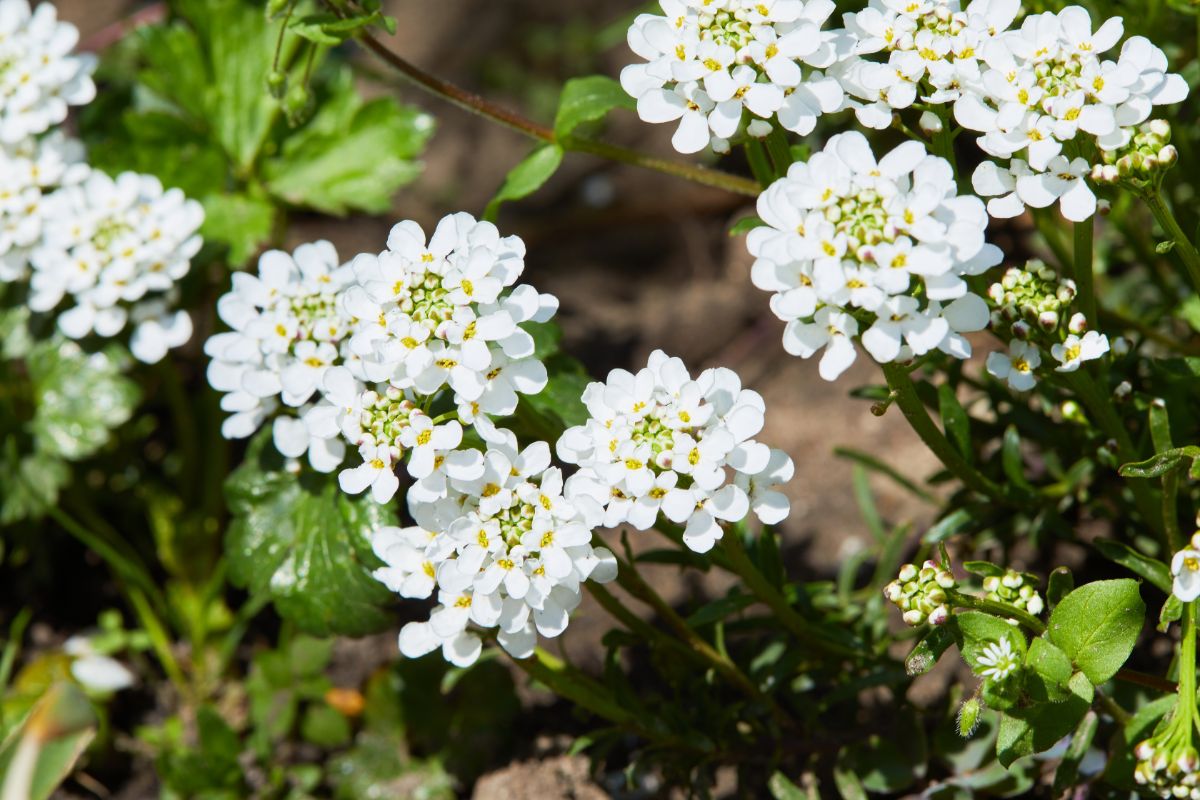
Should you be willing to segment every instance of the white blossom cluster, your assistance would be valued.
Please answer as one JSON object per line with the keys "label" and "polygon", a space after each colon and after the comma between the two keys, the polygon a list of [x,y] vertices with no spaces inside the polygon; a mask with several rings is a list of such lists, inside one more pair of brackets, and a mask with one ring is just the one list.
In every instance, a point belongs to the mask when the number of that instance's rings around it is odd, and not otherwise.
{"label": "white blossom cluster", "polygon": [[806,163],[797,163],[758,197],[758,214],[767,224],[750,231],[747,246],[756,259],[751,277],[756,286],[772,293],[772,311],[787,324],[783,340],[787,352],[807,358],[825,347],[819,373],[827,380],[835,380],[856,360],[855,337],[880,364],[904,360],[939,349],[959,358],[969,358],[972,348],[961,334],[981,330],[988,324],[988,309],[983,299],[969,292],[964,277],[980,274],[1003,260],[999,249],[983,240],[988,217],[980,199],[958,195],[951,165],[915,142],[904,143],[877,161],[864,135],[853,131],[835,136]]}
{"label": "white blossom cluster", "polygon": [[1065,218],[1075,221],[1087,220],[1096,212],[1096,198],[1086,180],[1096,164],[1079,154],[1096,146],[1105,152],[1123,148],[1157,105],[1179,103],[1187,97],[1188,87],[1181,75],[1169,73],[1166,55],[1146,38],[1137,35],[1125,41],[1115,61],[1100,57],[1118,43],[1124,30],[1121,18],[1108,18],[1095,32],[1088,12],[1078,5],[1026,17],[1020,28],[996,36],[982,52],[986,68],[977,84],[955,102],[954,117],[963,127],[979,132],[978,145],[991,156],[1008,162],[1007,166],[985,161],[972,176],[976,192],[992,199],[987,207],[993,216],[1014,217],[1027,207],[1046,208],[1057,202]]}
{"label": "white blossom cluster", "polygon": [[78,30],[71,24],[58,22],[56,8],[50,3],[40,3],[32,11],[28,0],[0,0],[0,143],[6,146],[18,145],[64,121],[69,107],[87,104],[95,97],[96,90],[91,75],[95,68],[95,58],[89,54],[71,55],[78,40]]}
{"label": "white blossom cluster", "polygon": [[603,509],[602,524],[610,528],[626,523],[642,531],[656,524],[660,512],[673,523],[684,526],[683,541],[695,552],[708,552],[723,535],[720,522],[742,521],[751,510],[766,524],[779,523],[789,512],[788,500],[776,487],[792,478],[793,464],[787,455],[752,439],[763,427],[765,406],[759,393],[742,388],[737,374],[725,368],[707,369],[693,380],[682,361],[655,350],[646,367],[635,374],[619,369],[610,372],[605,383],[591,383],[582,395],[591,417],[585,424],[568,429],[555,446],[561,460],[581,467],[567,482],[567,496],[577,503],[585,498]]}
{"label": "white blossom cluster", "polygon": [[[850,98],[846,104],[854,109],[860,124],[880,130],[892,126],[893,112],[911,107],[919,99],[930,104],[955,103],[963,94],[978,89],[986,65],[981,66],[983,55],[992,39],[1011,25],[1020,8],[1020,0],[974,0],[964,10],[959,0],[871,0],[865,9],[843,15],[846,30],[854,43],[853,56],[838,63],[830,73],[838,78]],[[886,62],[871,58],[886,54]]]}
{"label": "white blossom cluster", "polygon": [[475,662],[483,646],[476,629],[494,631],[498,643],[516,659],[532,656],[538,636],[556,637],[568,626],[569,614],[581,601],[581,584],[587,580],[605,583],[616,577],[617,564],[611,551],[591,544],[592,532],[604,515],[597,504],[564,498],[562,471],[552,466],[548,444],[539,441],[519,451],[512,433],[498,429],[495,442],[487,449],[481,474],[473,480],[452,479],[446,497],[422,503],[409,496],[409,507],[417,526],[406,528],[386,527],[375,534],[372,547],[386,566],[374,573],[380,581],[405,598],[438,598],[428,621],[408,623],[400,632],[399,643],[402,654],[414,658],[440,648],[446,660],[461,667]]}
{"label": "white blossom cluster", "polygon": [[751,136],[766,136],[774,119],[784,128],[803,135],[812,131],[819,116],[842,109],[845,99],[840,83],[821,72],[843,56],[847,44],[835,34],[820,30],[835,8],[831,0],[659,0],[664,15],[639,14],[628,33],[629,47],[647,62],[628,66],[621,73],[621,84],[637,101],[637,112],[644,121],[655,123],[677,122],[672,144],[681,153],[694,153],[709,147],[718,152],[728,151],[730,138],[743,129]]}
{"label": "white blossom cluster", "polygon": [[1137,761],[1133,775],[1135,783],[1145,791],[1164,799],[1200,800],[1200,755],[1194,745],[1190,726],[1193,720],[1188,720],[1190,728],[1182,730],[1173,737],[1169,735],[1182,726],[1174,725],[1165,733],[1139,743],[1134,750]]}
{"label": "white blossom cluster", "polygon": [[55,6],[43,2],[33,11],[26,0],[0,0],[0,284],[29,283],[27,304],[34,312],[57,313],[58,330],[69,338],[112,337],[131,327],[130,349],[137,359],[152,364],[189,339],[193,330],[189,314],[172,309],[178,298],[177,282],[189,271],[190,261],[202,244],[197,232],[203,220],[202,208],[175,189],[165,190],[154,177],[125,172],[114,179],[86,165],[82,145],[53,128],[66,119],[69,106],[89,103],[96,95],[91,76],[96,61],[91,55],[70,55],[79,35],[73,26],[57,21]]}
{"label": "white blossom cluster", "polygon": [[[328,423],[338,410],[320,397],[328,369],[355,361],[347,358],[349,338],[357,322],[342,308],[341,295],[354,278],[351,269],[340,264],[334,245],[324,240],[299,246],[291,255],[275,249],[261,255],[257,274],[234,272],[231,291],[218,299],[217,314],[232,330],[210,336],[204,350],[211,359],[207,377],[213,388],[225,393],[220,406],[232,414],[222,423],[222,434],[227,438],[249,437],[282,406],[298,409],[298,416],[280,415],[273,420],[274,443],[282,454],[293,459],[308,454],[309,463],[319,471],[330,472],[342,464],[345,449],[336,425],[330,432]],[[354,382],[354,395],[362,390]]]}

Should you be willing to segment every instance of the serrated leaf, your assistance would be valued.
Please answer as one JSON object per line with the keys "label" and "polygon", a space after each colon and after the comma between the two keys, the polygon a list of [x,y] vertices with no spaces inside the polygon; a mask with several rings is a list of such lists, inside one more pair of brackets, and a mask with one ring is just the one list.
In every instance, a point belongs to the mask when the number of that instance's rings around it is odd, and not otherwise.
{"label": "serrated leaf", "polygon": [[265,161],[262,169],[268,191],[287,203],[338,215],[354,211],[382,214],[390,208],[393,195],[400,187],[416,178],[421,170],[417,160],[433,130],[433,118],[413,108],[400,105],[390,98],[380,98],[364,104],[354,91],[349,71],[343,69],[329,87],[333,97],[321,103],[311,121],[286,139],[279,154]]}
{"label": "serrated leaf", "polygon": [[596,75],[570,79],[566,83],[561,94],[554,127],[556,138],[563,144],[580,124],[601,119],[615,108],[635,109],[637,103],[621,86],[618,82],[606,76]]}
{"label": "serrated leaf", "polygon": [[1072,731],[1088,711],[1094,696],[1094,687],[1082,673],[1075,673],[1069,683],[1070,695],[1065,701],[1058,703],[1038,703],[1029,708],[1011,709],[1003,713],[997,740],[997,757],[1004,766],[1009,766],[1018,758],[1047,750]]}
{"label": "serrated leaf", "polygon": [[226,490],[232,517],[225,542],[233,582],[255,594],[271,597],[279,614],[312,635],[361,635],[385,628],[391,620],[383,608],[391,594],[369,574],[379,563],[370,548],[368,536],[376,529],[396,522],[392,508],[375,503],[369,496],[350,497],[339,489],[336,476],[307,473],[295,475],[282,469],[282,460],[265,444],[269,430],[255,438],[242,465],[227,479]]}
{"label": "serrated leaf", "polygon": [[536,149],[514,167],[507,175],[503,184],[485,208],[483,219],[490,221],[496,221],[500,207],[504,202],[521,199],[534,193],[550,179],[560,166],[563,156],[563,150],[558,144],[548,144]]}
{"label": "serrated leaf", "polygon": [[35,396],[36,410],[29,427],[39,452],[69,460],[79,460],[93,454],[108,442],[113,429],[125,423],[131,416],[140,398],[138,385],[120,373],[129,359],[128,354],[115,344],[98,353],[86,354],[75,343],[57,337],[35,346],[26,361]]}
{"label": "serrated leaf", "polygon": [[1036,637],[1031,643],[1026,658],[1025,688],[1030,698],[1036,702],[1059,702],[1068,698],[1070,694],[1068,684],[1073,673],[1073,666],[1071,661],[1063,651],[1044,637]]}
{"label": "serrated leaf", "polygon": [[1135,550],[1125,543],[1107,539],[1098,539],[1092,545],[1107,559],[1126,568],[1169,595],[1172,590],[1172,580],[1169,568],[1163,562],[1149,557]]}
{"label": "serrated leaf", "polygon": [[1145,616],[1145,606],[1140,596],[1137,582],[1129,579],[1096,581],[1079,587],[1062,599],[1051,614],[1046,634],[1094,684],[1100,684],[1112,677],[1128,658],[1138,638]]}

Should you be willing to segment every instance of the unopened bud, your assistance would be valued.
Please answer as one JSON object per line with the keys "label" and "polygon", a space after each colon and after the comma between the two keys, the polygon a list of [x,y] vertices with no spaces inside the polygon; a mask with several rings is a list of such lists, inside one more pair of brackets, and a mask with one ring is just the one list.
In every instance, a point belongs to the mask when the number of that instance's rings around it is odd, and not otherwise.
{"label": "unopened bud", "polygon": [[944,625],[949,618],[949,608],[945,605],[940,605],[928,615],[928,621],[930,625],[937,626]]}
{"label": "unopened bud", "polygon": [[916,577],[918,572],[914,564],[905,564],[900,569],[898,577],[901,582],[907,582],[912,580]]}
{"label": "unopened bud", "polygon": [[312,98],[308,88],[302,83],[293,83],[287,90],[282,104],[284,112],[288,119],[289,124],[295,127],[303,123],[311,110]]}
{"label": "unopened bud", "polygon": [[982,704],[977,697],[972,697],[964,702],[960,707],[958,717],[958,731],[960,736],[964,738],[968,738],[973,734],[977,727],[979,722],[982,709]]}
{"label": "unopened bud", "polygon": [[1178,149],[1173,145],[1167,145],[1160,150],[1157,155],[1158,162],[1165,168],[1169,168],[1178,162]]}
{"label": "unopened bud", "polygon": [[1078,402],[1073,400],[1065,400],[1061,406],[1061,412],[1064,419],[1079,424],[1086,424],[1087,420],[1082,408]]}
{"label": "unopened bud", "polygon": [[918,124],[922,131],[931,135],[939,133],[943,130],[943,122],[939,116],[930,111],[926,111],[921,114]]}
{"label": "unopened bud", "polygon": [[1130,346],[1128,340],[1124,337],[1119,336],[1114,339],[1110,345],[1113,356],[1120,357],[1128,354],[1130,350]]}
{"label": "unopened bud", "polygon": [[1113,394],[1116,399],[1122,401],[1127,399],[1130,395],[1132,391],[1132,387],[1129,381],[1123,381],[1114,388]]}
{"label": "unopened bud", "polygon": [[274,98],[278,100],[284,97],[286,90],[287,78],[285,73],[279,70],[271,70],[268,75],[267,81],[269,92]]}
{"label": "unopened bud", "polygon": [[1070,333],[1077,334],[1081,334],[1087,331],[1088,327],[1087,318],[1081,313],[1077,312],[1070,317],[1068,324],[1068,329]]}
{"label": "unopened bud", "polygon": [[1026,322],[1022,321],[1018,321],[1012,324],[1011,331],[1015,338],[1023,341],[1028,339],[1032,330],[1030,325]]}
{"label": "unopened bud", "polygon": [[1111,214],[1112,205],[1110,201],[1105,199],[1097,199],[1097,212],[1099,215],[1107,217]]}
{"label": "unopened bud", "polygon": [[1171,125],[1165,120],[1158,119],[1150,121],[1147,125],[1149,132],[1154,135],[1169,141],[1171,134]]}
{"label": "unopened bud", "polygon": [[1051,311],[1044,311],[1038,315],[1037,321],[1039,326],[1044,330],[1048,332],[1052,332],[1057,329],[1060,320],[1057,312]]}
{"label": "unopened bud", "polygon": [[921,611],[915,609],[903,612],[902,618],[905,623],[911,626],[919,625],[924,620],[925,616]]}
{"label": "unopened bud", "polygon": [[769,135],[772,129],[772,125],[768,120],[756,119],[748,123],[746,131],[749,136],[760,139],[765,138]]}

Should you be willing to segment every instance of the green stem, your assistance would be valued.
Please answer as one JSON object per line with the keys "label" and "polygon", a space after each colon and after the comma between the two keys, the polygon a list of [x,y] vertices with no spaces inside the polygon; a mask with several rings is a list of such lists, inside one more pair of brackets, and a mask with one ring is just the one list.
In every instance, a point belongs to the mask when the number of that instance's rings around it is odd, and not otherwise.
{"label": "green stem", "polygon": [[1076,283],[1077,295],[1087,321],[1091,328],[1099,328],[1099,319],[1095,294],[1093,269],[1094,261],[1094,234],[1093,217],[1084,222],[1075,222],[1074,227],[1074,279]]}
{"label": "green stem", "polygon": [[791,607],[787,600],[753,563],[746,552],[738,532],[732,530],[726,532],[720,541],[731,568],[742,579],[753,594],[764,604],[774,612],[779,622],[797,639],[831,654],[852,657],[862,655],[855,648],[825,638]]}
{"label": "green stem", "polygon": [[1180,700],[1191,713],[1186,714],[1189,722],[1194,715],[1196,706],[1196,642],[1197,638],[1196,601],[1185,603],[1182,624],[1182,639],[1180,647],[1178,692]]}
{"label": "green stem", "polygon": [[633,633],[639,635],[648,642],[661,647],[683,657],[698,661],[703,660],[699,655],[679,641],[639,617],[627,608],[611,593],[601,585],[588,581],[585,586],[601,607]]}
{"label": "green stem", "polygon": [[969,595],[953,590],[949,590],[945,594],[952,605],[978,610],[998,616],[1015,619],[1022,625],[1036,635],[1044,633],[1047,626],[1038,618],[1021,609],[1006,603]]}
{"label": "green stem", "polygon": [[515,112],[424,71],[408,62],[364,30],[359,30],[358,39],[365,47],[407,79],[423,89],[469,112],[493,121],[538,141],[559,145],[565,149],[592,154],[615,161],[651,170],[744,196],[757,197],[761,188],[757,183],[742,177],[697,165],[666,160],[600,141],[574,135],[567,141],[559,140],[553,129],[538,124]]}
{"label": "green stem", "polygon": [[[1138,452],[1126,427],[1107,394],[1101,391],[1084,367],[1073,372],[1061,373],[1063,382],[1078,396],[1103,431],[1117,443],[1119,458],[1123,464],[1139,461]],[[1135,503],[1144,519],[1161,537],[1165,537],[1161,505],[1155,500],[1146,479],[1130,478],[1128,483],[1134,495]]]}
{"label": "green stem", "polygon": [[19,612],[11,623],[3,652],[0,656],[0,697],[4,694],[8,686],[25,631],[32,618],[32,609],[26,607]]}
{"label": "green stem", "polygon": [[618,581],[630,594],[653,608],[689,648],[732,685],[752,700],[763,704],[779,718],[784,718],[778,706],[755,685],[732,660],[720,653],[697,633],[671,606],[646,583],[631,564],[618,560]]}
{"label": "green stem", "polygon": [[965,461],[940,429],[934,424],[918,394],[906,368],[899,363],[882,364],[882,370],[890,388],[895,395],[895,401],[913,429],[925,444],[954,475],[966,486],[1001,503],[1011,505],[1013,501],[1007,497],[1003,488],[985,476]]}
{"label": "green stem", "polygon": [[793,161],[790,145],[786,133],[778,127],[773,127],[766,139],[767,149],[774,167],[775,176],[779,178],[785,177]]}
{"label": "green stem", "polygon": [[137,587],[128,587],[126,593],[142,627],[146,631],[156,655],[166,674],[179,693],[187,700],[194,699],[188,682],[171,648],[171,642],[166,630],[143,593]]}
{"label": "green stem", "polygon": [[1174,249],[1184,264],[1194,288],[1200,293],[1200,253],[1190,239],[1183,231],[1170,208],[1166,203],[1159,187],[1153,187],[1141,193],[1142,199],[1169,238],[1175,243]]}
{"label": "green stem", "polygon": [[763,143],[756,139],[750,139],[744,143],[743,148],[752,172],[758,184],[765,189],[775,180],[775,172],[773,168],[766,149]]}

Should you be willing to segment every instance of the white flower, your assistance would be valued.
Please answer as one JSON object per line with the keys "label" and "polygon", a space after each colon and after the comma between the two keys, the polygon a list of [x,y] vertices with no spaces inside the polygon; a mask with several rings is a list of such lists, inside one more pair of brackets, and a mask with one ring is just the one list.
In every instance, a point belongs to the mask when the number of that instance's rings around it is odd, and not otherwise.
{"label": "white flower", "polygon": [[439,603],[427,622],[409,623],[400,634],[401,653],[412,658],[441,647],[445,658],[460,666],[472,663],[482,649],[475,629],[497,629],[497,641],[516,658],[530,656],[539,636],[556,637],[568,624],[569,614],[581,601],[581,584],[587,580],[607,582],[615,578],[615,559],[608,550],[591,546],[592,531],[599,520],[599,508],[564,497],[561,471],[549,467],[549,447],[541,441],[519,451],[513,434],[500,431],[502,443],[490,448],[483,459],[488,465],[482,475],[471,479],[450,478],[449,496],[427,502],[409,499],[409,506],[420,527],[383,529],[374,536],[374,549],[387,566],[375,572],[377,578],[406,597],[426,597],[437,588]]}
{"label": "white flower", "polygon": [[1193,549],[1184,549],[1174,555],[1171,564],[1171,571],[1173,578],[1173,593],[1181,602],[1191,602],[1200,596],[1200,551]]}
{"label": "white flower", "polygon": [[821,29],[835,7],[824,0],[659,0],[665,16],[640,14],[628,31],[629,47],[647,62],[626,66],[621,75],[622,87],[637,100],[638,115],[649,123],[679,122],[672,143],[679,152],[692,153],[708,148],[721,153],[729,149],[729,140],[743,130],[753,135],[764,135],[772,118],[785,128],[806,135],[813,130],[817,116],[841,109],[845,97],[838,82],[823,75],[821,71],[849,53],[849,39]]}
{"label": "white flower", "polygon": [[370,487],[374,501],[381,504],[391,501],[399,487],[399,480],[395,473],[397,456],[390,446],[365,443],[358,449],[363,462],[357,466],[343,470],[339,475],[339,484],[343,490],[350,494],[359,494]]}
{"label": "white flower", "polygon": [[[190,335],[190,323],[167,319],[163,300],[172,298],[176,283],[188,273],[191,259],[202,245],[197,231],[204,218],[202,207],[176,189],[165,190],[155,177],[124,172],[115,179],[93,170],[81,184],[65,186],[43,200],[43,236],[31,253],[30,308],[41,313],[59,309],[58,329],[69,338],[82,338],[92,333],[109,338],[124,329],[132,313],[138,326],[152,325],[142,336],[171,329],[173,343],[180,344]],[[166,348],[139,343],[135,354],[145,358],[160,356]],[[137,311],[143,303],[151,308]]]}
{"label": "white flower", "polygon": [[1189,88],[1181,76],[1167,73],[1167,60],[1161,50],[1142,37],[1127,39],[1116,61],[1101,58],[1120,38],[1124,28],[1120,18],[1107,19],[1093,34],[1091,17],[1083,7],[1070,6],[1057,13],[1048,12],[1026,16],[1020,29],[997,34],[980,53],[987,64],[979,79],[966,86],[955,102],[954,113],[959,123],[982,134],[977,141],[983,150],[996,158],[1020,160],[1023,166],[1013,169],[1015,184],[996,165],[981,164],[973,182],[987,196],[1005,195],[1004,202],[989,203],[989,211],[1000,216],[1015,216],[1026,204],[1044,208],[1059,200],[1065,217],[1079,222],[1093,215],[1097,204],[1085,178],[1095,165],[1079,157],[1069,159],[1063,154],[1093,149],[1115,150],[1128,144],[1136,126],[1148,119],[1153,106],[1177,103],[1185,99]]}
{"label": "white flower", "polygon": [[71,657],[70,670],[72,677],[88,690],[102,694],[108,694],[131,687],[135,681],[133,673],[119,661],[98,651],[89,637],[76,635],[69,638],[63,645],[64,652]]}
{"label": "white flower", "polygon": [[1002,638],[996,642],[987,644],[977,658],[978,663],[984,665],[985,669],[978,673],[982,678],[1001,682],[1020,667],[1020,661],[1008,638]]}
{"label": "white flower", "polygon": [[60,186],[77,184],[87,176],[89,169],[83,162],[83,146],[76,140],[67,138],[60,132],[56,131],[37,139],[28,139],[9,146],[0,145],[0,282],[14,282],[28,278],[30,252],[41,239],[45,217],[45,197]]}
{"label": "white flower", "polygon": [[1037,346],[1025,341],[1013,340],[1009,345],[1008,354],[993,352],[988,355],[986,366],[988,373],[999,380],[1005,380],[1014,391],[1027,391],[1033,388],[1037,382],[1035,371],[1041,364],[1041,354]]}
{"label": "white flower", "polygon": [[939,349],[964,359],[971,351],[961,333],[981,329],[986,322],[985,304],[969,292],[964,278],[982,273],[1002,260],[1000,251],[983,240],[988,216],[980,199],[958,195],[951,166],[914,142],[904,143],[877,161],[864,136],[854,132],[835,136],[806,163],[798,163],[759,196],[758,213],[767,224],[751,230],[746,244],[756,259],[751,275],[755,285],[772,293],[771,310],[787,324],[783,341],[787,352],[807,358],[826,347],[819,372],[827,380],[835,380],[856,359],[852,339],[861,333],[857,316],[869,311],[873,318],[862,334],[862,344],[878,362],[888,363]]}
{"label": "white flower", "polygon": [[684,525],[684,540],[692,549],[705,553],[723,535],[719,522],[744,520],[753,502],[764,523],[779,522],[787,512],[787,501],[772,490],[776,484],[791,477],[791,460],[781,453],[776,456],[751,438],[763,428],[763,400],[757,393],[743,389],[735,372],[710,368],[693,381],[682,361],[655,350],[646,367],[635,374],[622,370],[612,370],[605,383],[591,383],[582,396],[591,416],[586,424],[568,429],[555,446],[561,459],[581,467],[567,482],[566,495],[574,505],[597,508],[606,528],[628,523],[641,530],[657,524],[659,512],[676,524]]}
{"label": "white flower", "polygon": [[65,120],[69,106],[86,104],[94,98],[96,90],[91,75],[97,62],[92,54],[70,55],[78,40],[78,30],[72,25],[57,21],[57,10],[52,3],[40,3],[32,12],[28,0],[0,0],[0,143],[13,144],[42,133]]}
{"label": "white flower", "polygon": [[1109,342],[1107,336],[1091,330],[1082,337],[1072,334],[1068,336],[1063,343],[1053,345],[1051,349],[1052,356],[1060,362],[1060,366],[1056,367],[1057,372],[1072,372],[1077,370],[1084,362],[1100,358],[1109,351]]}

